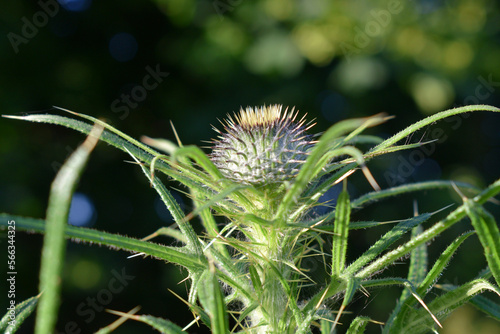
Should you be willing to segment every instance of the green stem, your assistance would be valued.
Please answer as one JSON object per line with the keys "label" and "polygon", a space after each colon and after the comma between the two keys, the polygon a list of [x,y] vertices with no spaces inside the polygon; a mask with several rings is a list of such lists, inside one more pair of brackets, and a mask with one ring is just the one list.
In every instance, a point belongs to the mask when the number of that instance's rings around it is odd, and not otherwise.
{"label": "green stem", "polygon": [[288,305],[288,295],[283,285],[283,280],[289,281],[291,270],[287,263],[291,262],[289,248],[284,245],[286,239],[283,235],[283,230],[277,225],[264,228],[253,228],[249,230],[254,239],[254,245],[252,251],[258,259],[253,263],[257,262],[256,270],[260,279],[261,284],[260,307],[256,308],[250,315],[252,326],[258,326],[261,322],[266,324],[255,328],[257,333],[279,333],[285,323],[289,322],[284,318],[290,315],[286,312]]}

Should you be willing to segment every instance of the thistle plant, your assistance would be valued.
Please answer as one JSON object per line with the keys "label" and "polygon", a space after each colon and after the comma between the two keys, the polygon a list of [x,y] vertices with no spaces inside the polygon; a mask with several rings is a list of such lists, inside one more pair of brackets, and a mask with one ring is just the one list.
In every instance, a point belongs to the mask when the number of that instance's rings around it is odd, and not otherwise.
{"label": "thistle plant", "polygon": [[[212,152],[210,156],[215,165],[222,173],[224,177],[238,184],[249,185],[245,192],[252,192],[250,205],[239,206],[231,218],[232,222],[246,236],[236,246],[243,257],[240,261],[246,265],[254,278],[251,282],[254,290],[258,284],[260,307],[251,312],[246,322],[256,327],[256,332],[285,331],[292,321],[288,309],[287,289],[281,284],[281,280],[290,281],[295,267],[294,257],[305,251],[305,240],[300,234],[299,227],[291,227],[286,225],[298,222],[302,214],[297,215],[294,220],[275,220],[276,214],[290,181],[298,174],[314,144],[304,125],[304,117],[296,123],[297,113],[287,109],[282,114],[282,107],[277,105],[252,109],[241,110],[239,114],[227,120],[219,140],[215,140]],[[249,307],[253,301],[244,301],[244,306]]]}
{"label": "thistle plant", "polygon": [[[500,234],[494,217],[482,206],[500,192],[500,179],[482,191],[468,184],[449,181],[428,181],[381,189],[367,167],[370,159],[388,153],[416,148],[427,143],[398,143],[413,133],[443,118],[477,110],[500,111],[491,106],[467,106],[441,112],[412,125],[386,140],[362,133],[368,128],[384,123],[389,118],[382,114],[370,117],[340,121],[320,136],[311,134],[313,124],[293,109],[273,105],[246,109],[227,118],[212,145],[208,155],[196,146],[176,145],[169,141],[147,138],[141,143],[94,117],[70,112],[84,121],[57,115],[32,115],[12,118],[62,125],[101,139],[129,154],[161,197],[176,222],[176,227],[165,227],[141,240],[83,228],[64,226],[72,190],[89,154],[93,146],[85,143],[78,157],[68,160],[54,184],[46,220],[33,219],[4,215],[0,226],[7,226],[6,221],[15,220],[19,229],[45,233],[44,252],[54,246],[54,239],[69,238],[99,243],[134,253],[141,253],[174,263],[187,269],[190,288],[186,301],[197,320],[210,328],[213,333],[243,332],[248,333],[330,333],[337,332],[362,333],[372,320],[367,315],[359,314],[349,323],[339,324],[355,295],[378,287],[401,286],[402,291],[394,309],[382,326],[382,333],[426,333],[435,331],[452,311],[465,303],[470,303],[499,321]],[[399,222],[353,262],[347,264],[349,231],[356,229],[374,228],[384,223],[379,221],[351,222],[351,210],[360,210],[378,201],[402,194],[453,187],[462,197],[464,202],[448,212],[446,218],[436,221],[431,213],[414,214]],[[454,286],[440,284],[439,278],[463,241],[472,236],[479,237],[488,265],[474,280]],[[19,313],[28,316],[39,301],[36,333],[53,332],[60,291],[48,283],[57,281],[61,268],[46,271],[43,259],[41,272],[47,285],[39,286],[44,295],[34,297],[16,306]],[[437,259],[427,259],[427,244],[465,217],[469,217],[474,231],[456,237]],[[186,187],[193,202],[194,209],[186,215],[161,180],[161,173]],[[166,319],[113,311],[117,315],[143,322],[164,333],[179,333],[186,330]],[[358,169],[373,191],[351,200],[346,184]],[[322,203],[322,196],[336,184],[342,185],[342,191],[336,200],[327,204],[333,209],[322,215],[315,213],[314,208]],[[403,277],[392,277],[383,270],[408,255],[408,274]],[[314,258],[321,264],[323,281],[316,281],[304,265],[306,258]],[[161,245],[150,240],[159,235],[169,235],[183,246]],[[203,233],[197,234],[193,228],[194,221],[202,223]],[[494,299],[479,294],[487,290],[492,292]],[[64,253],[59,250],[56,261],[62,261]],[[99,332],[110,332],[116,325],[111,325]],[[411,233],[409,240],[401,238]],[[0,328],[8,328],[3,321]]]}

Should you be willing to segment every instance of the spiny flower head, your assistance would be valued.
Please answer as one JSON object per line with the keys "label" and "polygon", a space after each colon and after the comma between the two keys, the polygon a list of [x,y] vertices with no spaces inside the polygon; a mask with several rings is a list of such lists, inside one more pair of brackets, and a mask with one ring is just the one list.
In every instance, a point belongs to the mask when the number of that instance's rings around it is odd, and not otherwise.
{"label": "spiny flower head", "polygon": [[222,132],[214,128],[220,135],[213,142],[212,152],[210,156],[215,165],[219,168],[225,177],[239,183],[257,185],[275,184],[295,177],[308,156],[308,152],[313,146],[312,136],[305,132],[315,124],[305,124],[305,116],[296,122],[298,112],[287,108],[283,111],[281,105],[273,105],[242,109],[232,117],[230,116],[222,123],[226,131]]}

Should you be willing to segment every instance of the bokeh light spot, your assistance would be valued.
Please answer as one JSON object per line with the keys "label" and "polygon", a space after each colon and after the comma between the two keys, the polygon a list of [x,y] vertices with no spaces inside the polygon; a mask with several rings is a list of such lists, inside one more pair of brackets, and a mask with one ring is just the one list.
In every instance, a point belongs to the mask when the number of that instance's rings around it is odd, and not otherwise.
{"label": "bokeh light spot", "polygon": [[218,47],[223,49],[236,56],[242,52],[248,41],[248,39],[244,30],[241,26],[232,21],[227,20],[221,21],[218,19],[211,19],[207,24],[207,39]]}
{"label": "bokeh light spot", "polygon": [[448,81],[428,74],[419,73],[413,76],[410,86],[411,93],[418,106],[424,113],[431,114],[444,109],[453,101],[454,93],[452,86]]}
{"label": "bokeh light spot", "polygon": [[432,39],[428,35],[425,39],[424,47],[420,49],[420,52],[412,54],[414,59],[416,63],[424,68],[434,70],[442,66],[441,62],[443,53],[441,41],[436,41]]}
{"label": "bokeh light spot", "polygon": [[443,65],[453,70],[460,70],[466,68],[471,62],[473,58],[474,53],[470,46],[466,43],[462,41],[455,41],[450,43],[444,48],[443,61]]}
{"label": "bokeh light spot", "polygon": [[84,260],[80,259],[71,267],[71,271],[70,275],[72,283],[77,287],[81,289],[90,289],[97,285],[101,279],[102,273],[100,266],[96,263],[88,260]]}
{"label": "bokeh light spot", "polygon": [[313,63],[319,66],[325,65],[329,63],[335,54],[335,48],[327,33],[325,35],[326,29],[322,29],[310,24],[306,24],[299,26],[294,30],[292,35],[295,42],[303,55],[309,59]]}
{"label": "bokeh light spot", "polygon": [[84,226],[88,227],[93,225],[95,221],[96,215],[95,208],[90,198],[85,195],[81,193],[76,192],[73,196],[71,203],[68,221],[69,225],[80,226]]}
{"label": "bokeh light spot", "polygon": [[138,48],[138,44],[134,36],[128,33],[117,33],[110,39],[109,46],[109,51],[112,57],[118,61],[123,62],[129,61],[133,59],[137,52]]}
{"label": "bokeh light spot", "polygon": [[259,74],[281,74],[285,76],[293,76],[300,72],[304,64],[304,60],[296,46],[291,40],[289,36],[280,32],[274,32],[262,36],[254,43],[245,56],[245,62],[250,71]]}
{"label": "bokeh light spot", "polygon": [[485,6],[478,2],[468,1],[461,4],[458,8],[458,17],[459,27],[465,31],[471,33],[473,33],[483,29],[486,19],[486,13]]}
{"label": "bokeh light spot", "polygon": [[193,0],[157,0],[160,9],[169,17],[172,23],[178,26],[186,26],[193,22],[196,10],[196,2]]}
{"label": "bokeh light spot", "polygon": [[366,91],[383,87],[388,77],[387,68],[382,62],[374,58],[366,57],[357,57],[349,61],[343,61],[332,73],[329,79],[333,85],[337,84],[344,92],[355,93],[361,93]]}
{"label": "bokeh light spot", "polygon": [[412,55],[420,53],[425,47],[426,39],[422,31],[418,29],[413,27],[408,27],[410,28],[405,28],[398,32],[396,38],[396,44],[399,51],[400,52],[405,55]]}
{"label": "bokeh light spot", "polygon": [[294,11],[295,7],[293,1],[287,0],[276,0],[274,1],[267,1],[260,3],[262,8],[267,14],[276,19],[280,20],[284,20],[289,19]]}
{"label": "bokeh light spot", "polygon": [[473,168],[469,166],[464,166],[458,165],[454,166],[447,177],[447,179],[466,183],[480,187],[484,187],[485,186],[481,175],[478,170]]}

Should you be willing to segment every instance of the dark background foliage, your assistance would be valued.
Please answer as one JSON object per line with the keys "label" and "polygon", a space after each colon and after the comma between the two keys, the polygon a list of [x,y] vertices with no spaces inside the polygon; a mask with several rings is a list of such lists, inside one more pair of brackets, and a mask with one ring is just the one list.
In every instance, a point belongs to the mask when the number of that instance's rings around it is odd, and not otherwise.
{"label": "dark background foliage", "polygon": [[[241,107],[278,103],[293,106],[317,121],[316,132],[323,131],[340,119],[368,116],[383,111],[397,118],[368,132],[386,137],[429,114],[455,106],[470,104],[499,104],[500,72],[500,9],[496,0],[420,1],[379,0],[375,1],[211,0],[163,0],[141,1],[42,0],[1,2],[0,7],[1,114],[17,115],[33,112],[55,112],[54,105],[101,118],[135,138],[145,135],[175,140],[170,121],[174,124],[183,143],[199,145],[215,136],[210,125]],[[183,326],[193,320],[188,308],[167,289],[185,297],[187,288],[180,268],[151,259],[126,259],[127,254],[93,246],[69,243],[63,281],[63,297],[58,329],[62,333],[88,333],[117,319],[103,311],[103,307],[124,311],[141,304],[143,313],[168,318]],[[500,176],[500,116],[481,112],[436,124],[408,140],[439,139],[427,149],[392,155],[374,160],[370,167],[382,187],[430,179],[454,179],[485,186]],[[172,221],[136,165],[125,163],[127,155],[101,143],[93,154],[78,189],[80,215],[75,210],[72,216],[99,229],[142,238]],[[50,183],[68,154],[85,138],[81,134],[56,126],[0,119],[0,211],[25,216],[44,217]],[[414,200],[422,213],[461,201],[455,193],[444,191],[402,197],[398,202],[381,203],[353,215],[353,220],[392,220],[412,216]],[[17,233],[17,301],[36,295],[42,236]],[[464,283],[486,266],[478,241],[470,239],[452,262],[441,283]],[[384,322],[400,290],[375,291],[370,297],[360,296],[350,311]],[[467,307],[447,323],[448,333],[491,333],[499,328]],[[376,240],[381,229],[353,232],[350,253],[353,258]],[[435,258],[457,234],[472,228],[466,220],[430,245],[430,257]],[[360,174],[350,181],[352,198],[370,189]],[[118,333],[151,332],[145,325],[128,322]],[[134,277],[110,288],[114,276],[122,271]],[[386,270],[393,275],[404,275],[404,265]],[[6,248],[5,234],[1,234],[0,247]],[[190,202],[184,199],[186,213],[191,210]],[[29,321],[21,332],[31,332]],[[321,269],[311,262],[311,270]]]}

